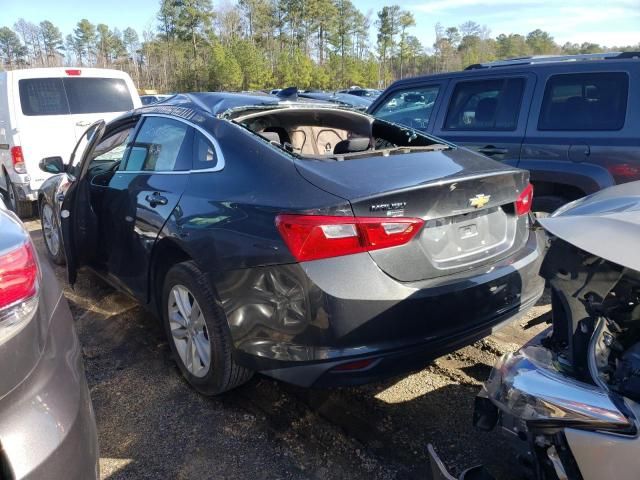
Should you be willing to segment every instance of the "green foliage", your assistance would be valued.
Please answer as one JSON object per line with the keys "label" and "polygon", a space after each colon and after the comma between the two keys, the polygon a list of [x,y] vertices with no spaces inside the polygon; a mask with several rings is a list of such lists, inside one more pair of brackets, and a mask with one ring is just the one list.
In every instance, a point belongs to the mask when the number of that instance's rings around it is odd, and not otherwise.
{"label": "green foliage", "polygon": [[[46,20],[37,25],[20,18],[12,27],[0,27],[0,68],[20,68],[32,66],[79,65],[117,68],[127,71],[141,89],[153,88],[162,91],[257,90],[296,85],[301,88],[340,89],[353,85],[381,88],[398,78],[461,69],[471,64],[506,58],[553,53],[582,54],[606,51],[605,47],[591,43],[557,45],[550,33],[537,29],[527,34],[503,34],[493,37],[487,27],[471,21],[449,26],[435,25],[435,41],[429,53],[418,39],[414,14],[398,5],[385,5],[376,12],[363,13],[349,0],[242,0],[212,5],[212,0],[159,0],[156,27],[149,31],[137,31],[130,27],[121,32],[102,23],[94,25],[87,19],[81,19],[71,33],[64,37],[55,25]],[[616,48],[620,50],[640,50],[639,45]],[[374,42],[369,41],[375,28]]]}
{"label": "green foliage", "polygon": [[40,33],[42,39],[44,52],[46,59],[46,65],[48,66],[56,62],[52,62],[57,57],[62,55],[64,51],[64,45],[62,35],[60,31],[52,22],[46,20],[39,23]]}
{"label": "green foliage", "polygon": [[531,54],[530,46],[527,43],[526,38],[521,35],[515,34],[506,35],[501,33],[496,39],[496,53],[499,58],[512,58],[526,56]]}
{"label": "green foliage", "polygon": [[82,19],[76,26],[72,39],[72,44],[79,61],[79,65],[83,65],[85,61],[89,65],[95,57],[96,47],[96,41],[97,37],[96,28],[88,19]]}
{"label": "green foliage", "polygon": [[558,53],[559,49],[557,45],[549,34],[539,29],[536,29],[528,34],[525,41],[534,55],[541,55]]}
{"label": "green foliage", "polygon": [[276,83],[285,87],[292,86],[296,86],[301,89],[311,88],[313,75],[314,65],[311,59],[307,56],[299,48],[295,48],[292,52],[282,51],[277,58],[275,77]]}
{"label": "green foliage", "polygon": [[270,67],[262,51],[254,43],[247,39],[241,39],[232,43],[230,50],[228,54],[236,59],[241,73],[241,88],[244,90],[257,90],[269,85],[272,83],[272,75]]}
{"label": "green foliage", "polygon": [[215,91],[228,90],[241,90],[243,82],[243,72],[235,56],[218,42],[214,42],[211,48],[211,58],[209,64],[209,80],[208,84],[209,90]]}
{"label": "green foliage", "polygon": [[25,60],[23,58],[26,54],[26,49],[14,31],[7,27],[2,27],[0,30],[0,58],[2,59],[3,63],[10,67],[21,63]]}

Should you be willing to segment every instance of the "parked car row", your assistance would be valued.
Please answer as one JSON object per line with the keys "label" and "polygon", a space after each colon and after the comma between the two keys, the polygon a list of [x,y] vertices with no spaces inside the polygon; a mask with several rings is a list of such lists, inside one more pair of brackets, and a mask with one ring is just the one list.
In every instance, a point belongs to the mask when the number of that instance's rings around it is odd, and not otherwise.
{"label": "parked car row", "polygon": [[[397,81],[368,107],[357,105],[359,95],[300,92],[293,88],[270,95],[219,93],[178,94],[143,107],[127,75],[92,69],[44,69],[0,74],[0,156],[7,199],[13,210],[26,216],[37,200],[46,248],[52,262],[66,265],[71,285],[81,269],[90,269],[118,289],[137,299],[161,320],[180,372],[196,391],[216,396],[245,382],[256,372],[304,387],[360,384],[422,368],[435,358],[484,337],[538,302],[547,281],[553,291],[553,330],[499,363],[477,401],[476,423],[485,429],[500,425],[520,438],[540,478],[602,478],[583,473],[590,452],[582,433],[623,435],[615,454],[623,462],[636,432],[636,331],[639,265],[631,259],[638,222],[640,182],[631,182],[577,201],[583,195],[640,177],[640,157],[637,137],[640,63],[637,54],[522,59],[474,66],[464,72]],[[38,296],[53,295],[61,306],[59,286],[46,293],[40,288],[43,269],[14,216],[0,211],[0,226],[14,243],[0,243],[0,326],[28,336],[32,318],[42,318],[54,336],[53,306],[38,314]],[[89,436],[95,432],[73,332],[67,333],[76,382],[73,401],[61,400],[66,408],[82,409]],[[1,468],[24,469],[9,449]],[[434,473],[450,478],[433,452]],[[620,232],[622,243],[612,246],[603,235]],[[86,443],[87,457],[95,459],[95,442]],[[71,436],[50,437],[49,449]],[[55,130],[74,123],[84,129]],[[0,443],[4,437],[0,410]]]}

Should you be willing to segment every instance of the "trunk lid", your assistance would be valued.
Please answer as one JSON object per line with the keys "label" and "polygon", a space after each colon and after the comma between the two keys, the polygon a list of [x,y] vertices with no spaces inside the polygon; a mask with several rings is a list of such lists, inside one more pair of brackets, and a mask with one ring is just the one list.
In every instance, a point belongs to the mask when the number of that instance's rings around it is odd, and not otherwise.
{"label": "trunk lid", "polygon": [[303,177],[321,189],[350,201],[355,216],[370,217],[412,217],[425,219],[425,226],[412,241],[404,245],[370,252],[372,258],[382,270],[395,279],[408,282],[443,276],[491,263],[512,254],[524,245],[528,237],[528,221],[526,216],[518,217],[515,212],[515,201],[528,184],[528,172],[512,168],[466,150],[453,148],[445,150],[422,152],[400,150],[387,156],[380,155],[343,161],[296,160],[297,169]]}

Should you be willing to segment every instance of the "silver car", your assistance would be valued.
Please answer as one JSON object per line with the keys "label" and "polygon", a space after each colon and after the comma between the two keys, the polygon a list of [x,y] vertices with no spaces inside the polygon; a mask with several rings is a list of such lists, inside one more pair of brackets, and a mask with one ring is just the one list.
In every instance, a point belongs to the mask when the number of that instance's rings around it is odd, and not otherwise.
{"label": "silver car", "polygon": [[0,375],[0,478],[33,479],[95,479],[98,475],[98,446],[96,424],[83,367],[80,345],[74,329],[72,316],[57,279],[47,262],[39,262],[35,249],[25,228],[14,214],[6,210],[0,197],[0,364],[2,368]]}
{"label": "silver car", "polygon": [[[538,480],[600,479],[637,480],[640,475],[640,222],[640,181],[612,187],[567,204],[539,222],[550,236],[550,247],[540,271],[550,287],[552,298],[552,326],[516,352],[507,354],[498,361],[475,402],[474,423],[481,431],[498,427],[512,440],[525,464],[533,467],[532,476]],[[435,479],[452,479],[431,447],[432,463]],[[489,478],[488,474],[479,467],[463,472],[463,479]]]}

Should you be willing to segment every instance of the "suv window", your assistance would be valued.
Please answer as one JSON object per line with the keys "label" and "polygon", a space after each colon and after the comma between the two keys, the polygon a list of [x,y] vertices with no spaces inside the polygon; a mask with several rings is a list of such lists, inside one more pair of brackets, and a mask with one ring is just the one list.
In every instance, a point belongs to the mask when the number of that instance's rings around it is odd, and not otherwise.
{"label": "suv window", "polygon": [[427,128],[434,105],[441,87],[437,85],[401,90],[395,92],[384,101],[377,109],[374,113],[377,117],[386,120],[410,125],[414,128],[423,130]]}
{"label": "suv window", "polygon": [[538,126],[539,130],[581,131],[586,130],[620,130],[624,125],[627,105],[628,83],[628,77],[626,73],[619,72],[615,73],[587,73],[554,75],[547,81]]}
{"label": "suv window", "polygon": [[450,101],[444,128],[446,130],[493,130],[512,131],[516,129],[525,83],[525,78],[506,78],[485,80],[460,82],[456,86]]}
{"label": "suv window", "polygon": [[71,114],[78,114],[116,112],[127,111],[133,109],[133,102],[125,81],[121,79],[107,78],[64,78],[64,85],[68,99]]}
{"label": "suv window", "polygon": [[193,162],[193,169],[205,169],[214,168],[217,163],[217,159],[214,147],[210,143],[201,133],[196,131],[194,137]]}
{"label": "suv window", "polygon": [[39,78],[35,79],[27,79],[19,80],[18,85],[21,108],[24,115],[29,116],[54,115],[62,115],[69,114],[69,108],[67,99],[62,80],[61,78]]}
{"label": "suv window", "polygon": [[146,117],[130,149],[125,169],[127,171],[174,171],[187,170],[191,169],[190,160],[183,150],[183,146],[186,145],[185,139],[190,127],[182,122],[162,117]]}

